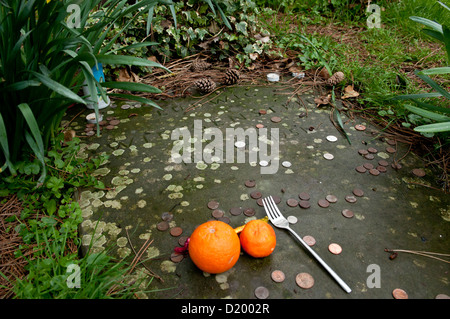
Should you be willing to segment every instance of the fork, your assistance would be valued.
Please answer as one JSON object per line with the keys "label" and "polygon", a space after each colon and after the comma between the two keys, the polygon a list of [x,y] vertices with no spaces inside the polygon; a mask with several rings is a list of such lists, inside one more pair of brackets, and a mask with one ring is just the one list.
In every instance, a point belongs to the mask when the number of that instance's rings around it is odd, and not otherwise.
{"label": "fork", "polygon": [[339,284],[347,293],[351,293],[351,288],[330,268],[310,246],[294,231],[289,227],[289,223],[287,219],[282,215],[274,201],[271,195],[268,197],[263,199],[263,205],[268,216],[273,225],[277,227],[289,230],[300,242],[316,259],[329,273]]}

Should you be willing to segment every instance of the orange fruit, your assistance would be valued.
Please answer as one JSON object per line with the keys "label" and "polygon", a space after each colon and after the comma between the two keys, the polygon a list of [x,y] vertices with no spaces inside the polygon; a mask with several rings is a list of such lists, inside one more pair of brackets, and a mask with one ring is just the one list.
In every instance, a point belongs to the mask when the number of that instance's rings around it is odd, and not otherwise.
{"label": "orange fruit", "polygon": [[252,220],[246,224],[244,228],[240,234],[240,240],[243,250],[248,254],[253,257],[259,258],[268,256],[274,251],[276,244],[276,237],[275,232],[271,225],[264,221],[258,220]]}
{"label": "orange fruit", "polygon": [[224,272],[232,268],[236,263],[240,255],[241,244],[240,243],[239,237],[231,226],[221,221],[209,221],[198,226],[190,236],[188,251],[191,259],[198,268],[205,272],[215,274]]}

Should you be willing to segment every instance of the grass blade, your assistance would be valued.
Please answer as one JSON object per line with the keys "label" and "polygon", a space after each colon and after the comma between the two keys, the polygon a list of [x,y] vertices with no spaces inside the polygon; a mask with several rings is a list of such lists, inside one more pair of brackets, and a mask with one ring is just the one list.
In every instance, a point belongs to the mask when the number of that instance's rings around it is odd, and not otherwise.
{"label": "grass blade", "polygon": [[421,108],[411,105],[405,105],[405,108],[410,111],[423,117],[426,118],[439,122],[443,122],[450,121],[450,117],[433,112],[425,110]]}
{"label": "grass blade", "polygon": [[150,105],[159,109],[162,110],[162,108],[156,104],[156,103],[151,100],[137,96],[125,94],[111,93],[110,96],[114,96],[130,100],[138,101],[139,102]]}
{"label": "grass blade", "polygon": [[433,133],[446,132],[450,131],[450,122],[445,122],[441,123],[438,123],[423,125],[414,128],[415,131],[422,133]]}
{"label": "grass blade", "polygon": [[120,89],[128,91],[135,91],[151,93],[161,93],[162,91],[155,87],[145,84],[141,83],[129,82],[102,82],[101,85],[105,87],[116,89]]}
{"label": "grass blade", "polygon": [[0,145],[3,151],[4,156],[5,158],[6,164],[12,175],[16,175],[16,171],[13,164],[11,163],[10,158],[9,146],[5,124],[2,116],[0,112]]}
{"label": "grass blade", "polygon": [[44,75],[37,72],[31,71],[32,74],[43,84],[49,88],[57,93],[70,99],[78,103],[85,104],[87,103],[83,100],[83,99],[66,87],[59,83]]}

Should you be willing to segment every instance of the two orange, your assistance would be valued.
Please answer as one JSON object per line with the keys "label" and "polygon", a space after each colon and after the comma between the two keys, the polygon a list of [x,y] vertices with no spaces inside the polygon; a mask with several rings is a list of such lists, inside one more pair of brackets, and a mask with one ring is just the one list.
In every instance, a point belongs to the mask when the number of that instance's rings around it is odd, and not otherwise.
{"label": "two orange", "polygon": [[252,220],[246,224],[239,237],[231,226],[221,221],[210,221],[202,224],[196,228],[190,237],[189,246],[189,255],[194,264],[203,271],[214,274],[224,272],[232,268],[239,259],[241,247],[248,254],[253,257],[259,258],[269,256],[275,248],[276,242],[276,237],[273,228],[266,222],[259,220]]}

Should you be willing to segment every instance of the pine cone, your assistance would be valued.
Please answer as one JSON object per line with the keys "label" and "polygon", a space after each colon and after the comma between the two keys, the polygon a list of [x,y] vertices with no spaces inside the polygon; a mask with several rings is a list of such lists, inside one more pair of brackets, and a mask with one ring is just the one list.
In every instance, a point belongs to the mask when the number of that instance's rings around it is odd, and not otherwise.
{"label": "pine cone", "polygon": [[210,79],[208,78],[203,78],[198,80],[194,83],[198,90],[203,94],[209,93],[213,91],[216,87],[216,83]]}
{"label": "pine cone", "polygon": [[191,70],[195,72],[198,72],[203,71],[207,69],[211,66],[211,64],[203,60],[196,60],[192,62],[191,66]]}
{"label": "pine cone", "polygon": [[334,73],[327,81],[327,85],[331,86],[335,86],[336,85],[342,81],[343,81],[345,77],[343,73],[339,71],[339,72]]}
{"label": "pine cone", "polygon": [[234,69],[228,69],[225,74],[225,78],[224,83],[226,85],[232,85],[237,83],[239,79],[240,75],[238,70]]}

